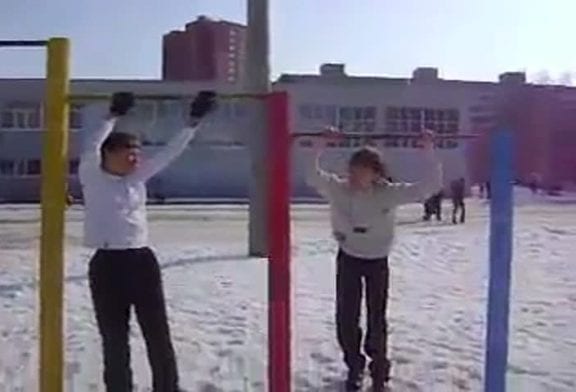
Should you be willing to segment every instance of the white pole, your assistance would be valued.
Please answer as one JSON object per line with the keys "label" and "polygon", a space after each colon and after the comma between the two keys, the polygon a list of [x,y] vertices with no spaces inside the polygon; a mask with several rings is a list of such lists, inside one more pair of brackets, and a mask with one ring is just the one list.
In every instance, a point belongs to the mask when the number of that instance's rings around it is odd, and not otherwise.
{"label": "white pole", "polygon": [[[267,183],[266,179],[267,167],[266,151],[268,138],[265,103],[262,99],[251,104],[252,119],[248,137],[248,143],[250,152],[251,172],[249,187],[250,198],[249,219],[249,256],[262,257],[267,256]],[[264,94],[270,92],[269,38],[269,13],[268,0],[247,0],[247,18],[248,22],[246,48],[245,87],[248,92]]]}

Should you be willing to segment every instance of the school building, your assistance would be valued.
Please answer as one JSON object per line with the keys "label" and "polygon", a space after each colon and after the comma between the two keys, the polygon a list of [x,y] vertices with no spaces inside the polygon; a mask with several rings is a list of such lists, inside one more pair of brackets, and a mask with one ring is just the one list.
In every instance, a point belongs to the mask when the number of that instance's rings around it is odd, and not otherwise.
{"label": "school building", "polygon": [[[449,80],[441,78],[436,68],[418,68],[407,78],[370,77],[349,75],[343,64],[323,64],[317,74],[283,74],[273,84],[274,90],[287,91],[290,96],[290,125],[293,132],[317,131],[326,125],[334,125],[349,133],[388,133],[396,136],[374,142],[384,155],[391,176],[398,180],[413,181],[418,179],[422,166],[417,143],[410,136],[425,127],[445,136],[438,143],[439,153],[445,167],[445,183],[463,176],[470,182],[485,181],[490,162],[486,151],[488,131],[481,125],[486,104],[503,89],[513,87],[522,91],[521,98],[515,103],[520,114],[512,126],[515,136],[516,179],[526,180],[534,173],[538,173],[547,187],[565,186],[576,182],[576,88],[528,85],[522,73],[505,73],[495,82]],[[181,157],[164,172],[150,182],[150,197],[181,198],[246,198],[251,170],[247,145],[250,135],[250,102],[243,100],[230,100],[225,102]],[[0,201],[36,201],[39,197],[42,145],[44,133],[42,124],[43,79],[0,79]],[[238,92],[239,87],[234,84],[159,80],[105,80],[77,79],[70,84],[74,95],[110,94],[116,91],[181,96],[183,100],[140,101],[134,111],[117,125],[121,129],[138,133],[143,141],[146,153],[154,153],[186,120],[187,98],[203,88],[226,92]],[[70,157],[69,188],[78,197],[81,193],[77,177],[78,157],[84,136],[98,126],[107,109],[107,103],[90,100],[74,100],[70,114]],[[304,183],[305,172],[311,159],[311,140],[300,138],[293,144],[292,175],[294,197],[309,197],[315,195]],[[350,152],[366,141],[351,138],[332,145],[325,157],[324,166],[343,171]],[[459,139],[457,135],[479,133],[484,136],[474,140]]]}

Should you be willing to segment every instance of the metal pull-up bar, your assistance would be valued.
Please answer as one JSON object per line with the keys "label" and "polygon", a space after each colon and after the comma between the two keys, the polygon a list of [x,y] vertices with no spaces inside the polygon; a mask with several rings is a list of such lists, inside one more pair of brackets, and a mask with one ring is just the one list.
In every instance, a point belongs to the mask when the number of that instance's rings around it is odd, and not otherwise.
{"label": "metal pull-up bar", "polygon": [[[152,94],[134,93],[134,97],[138,100],[151,101],[179,101],[188,99],[192,99],[196,96],[192,94]],[[112,98],[112,94],[100,93],[96,93],[92,94],[73,94],[68,97],[72,101],[108,101]],[[235,93],[218,93],[218,98],[226,100],[245,99],[264,99],[268,96],[265,94]]]}
{"label": "metal pull-up bar", "polygon": [[0,40],[0,47],[11,47],[15,48],[34,47],[43,47],[47,46],[49,41],[45,40]]}

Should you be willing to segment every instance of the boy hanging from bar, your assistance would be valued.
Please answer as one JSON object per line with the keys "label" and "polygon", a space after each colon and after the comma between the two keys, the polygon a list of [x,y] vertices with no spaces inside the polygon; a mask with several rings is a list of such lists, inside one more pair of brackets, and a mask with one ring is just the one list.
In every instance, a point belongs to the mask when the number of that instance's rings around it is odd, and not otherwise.
{"label": "boy hanging from bar", "polygon": [[145,340],[152,373],[153,392],[180,392],[176,360],[169,330],[160,268],[154,252],[148,245],[148,231],[146,207],[146,182],[166,167],[183,152],[201,126],[205,117],[216,108],[216,95],[212,92],[200,92],[191,104],[188,125],[178,133],[159,151],[148,159],[141,158],[141,146],[136,136],[123,132],[113,132],[116,120],[127,113],[134,105],[134,96],[130,93],[117,93],[113,96],[108,117],[101,128],[89,136],[80,160],[79,173],[85,203],[84,232],[85,245],[96,250],[89,264],[89,283],[98,327],[102,340],[104,367],[104,381],[108,392],[132,392],[133,384],[130,363],[129,330],[130,312],[133,307]]}
{"label": "boy hanging from bar", "polygon": [[[388,262],[395,231],[395,212],[398,206],[420,201],[442,189],[442,169],[434,151],[433,132],[425,131],[422,137],[426,167],[422,181],[417,183],[397,183],[386,180],[389,174],[380,154],[376,149],[365,147],[353,153],[348,163],[348,176],[343,178],[323,170],[320,166],[320,157],[327,140],[316,144],[316,162],[310,166],[308,181],[310,185],[329,201],[333,234],[339,246],[337,257],[336,288],[336,319],[337,337],[348,371],[346,391],[361,391],[366,363],[366,354],[371,360],[369,367],[374,392],[382,392],[390,378],[390,362],[387,355],[387,326],[386,315],[389,281],[389,269]],[[359,324],[364,285],[367,309],[367,334],[364,343],[364,354],[361,350],[362,332]],[[325,135],[327,139],[342,138],[342,133],[329,128]]]}

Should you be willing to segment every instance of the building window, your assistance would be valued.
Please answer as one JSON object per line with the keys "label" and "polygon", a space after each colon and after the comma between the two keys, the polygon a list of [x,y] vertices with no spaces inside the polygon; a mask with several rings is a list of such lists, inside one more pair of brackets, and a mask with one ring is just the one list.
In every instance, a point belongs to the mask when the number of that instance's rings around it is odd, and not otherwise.
{"label": "building window", "polygon": [[242,103],[236,102],[225,102],[220,105],[218,112],[219,116],[222,121],[235,121],[245,117],[247,113],[246,107]]}
{"label": "building window", "polygon": [[14,168],[15,164],[13,160],[8,160],[2,159],[4,160],[0,160],[0,177],[12,177],[14,174]]}
{"label": "building window", "polygon": [[[41,175],[42,167],[40,159],[16,160],[18,161],[3,159],[0,162],[0,177],[25,177],[32,176],[36,177]],[[69,175],[76,175],[78,171],[79,161],[74,159],[69,162]]]}
{"label": "building window", "polygon": [[[425,128],[430,129],[441,135],[459,134],[459,111],[456,109],[446,109],[415,107],[388,107],[385,112],[386,120],[386,132],[402,135],[403,134],[416,134],[421,132]],[[397,140],[392,139],[385,143],[388,147],[402,147],[417,148],[419,145],[415,139],[401,138]],[[438,143],[438,148],[455,148],[459,145],[457,141],[453,140],[449,143],[446,142]]]}
{"label": "building window", "polygon": [[[31,130],[38,130],[43,128],[42,124],[43,120],[43,111],[39,104],[28,103],[16,103],[3,108],[0,114],[0,128],[8,129]],[[71,129],[79,129],[83,127],[82,105],[75,104],[70,106],[69,121],[69,125]]]}
{"label": "building window", "polygon": [[69,162],[69,174],[72,175],[78,175],[79,161],[78,159],[74,159]]}
{"label": "building window", "polygon": [[19,160],[21,161],[17,161],[15,167],[15,175],[18,176],[25,176],[27,171],[27,165],[25,160]]}
{"label": "building window", "polygon": [[26,171],[26,175],[33,176],[37,176],[41,174],[41,161],[37,159],[27,160]]}
{"label": "building window", "polygon": [[71,129],[81,129],[83,126],[83,117],[82,113],[83,105],[74,104],[70,106],[69,124]]}
{"label": "building window", "polygon": [[0,115],[0,124],[2,128],[9,129],[36,130],[40,129],[41,125],[41,108],[39,104],[35,103],[13,103],[3,108]]}
{"label": "building window", "polygon": [[0,117],[0,127],[5,128],[13,128],[14,124],[13,113],[9,111],[3,111],[1,112]]}
{"label": "building window", "polygon": [[376,129],[376,117],[377,110],[375,106],[355,107],[350,107],[346,106],[344,107],[340,107],[338,111],[338,125],[341,130],[345,132],[356,133],[373,133]]}
{"label": "building window", "polygon": [[336,125],[337,123],[337,107],[333,105],[302,104],[304,105],[300,105],[298,109],[301,122],[308,126],[312,126],[319,125],[319,126]]}
{"label": "building window", "polygon": [[19,177],[34,176],[39,176],[41,173],[41,161],[38,159],[31,159],[29,160],[20,160],[16,162],[15,166],[14,175]]}
{"label": "building window", "polygon": [[137,118],[146,123],[150,124],[156,121],[157,115],[157,109],[158,107],[155,102],[151,102],[139,102],[134,108],[134,113]]}

